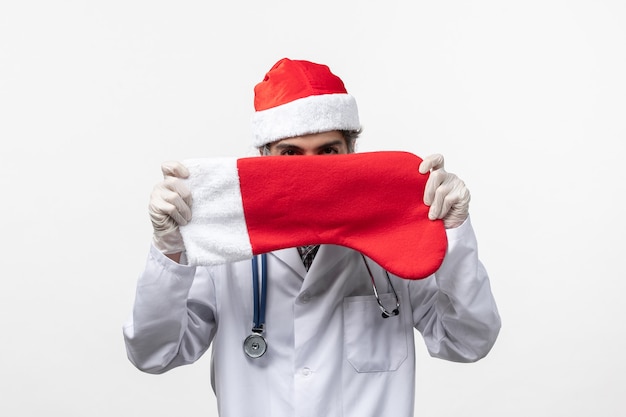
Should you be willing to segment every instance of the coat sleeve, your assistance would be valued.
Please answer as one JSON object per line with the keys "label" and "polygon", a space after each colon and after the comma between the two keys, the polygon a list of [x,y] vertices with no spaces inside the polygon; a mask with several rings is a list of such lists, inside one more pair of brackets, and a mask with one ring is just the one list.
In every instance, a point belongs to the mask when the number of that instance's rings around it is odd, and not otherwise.
{"label": "coat sleeve", "polygon": [[469,218],[458,228],[448,230],[448,249],[442,265],[432,276],[420,281],[410,282],[409,290],[413,311],[414,325],[422,335],[431,356],[458,362],[474,362],[486,356],[496,341],[501,325],[500,317],[491,291],[488,274],[479,259],[475,235]]}
{"label": "coat sleeve", "polygon": [[177,264],[165,256],[152,246],[143,273],[139,276],[132,314],[123,327],[123,332],[128,358],[139,369],[145,372],[158,374],[178,366],[195,362],[209,347],[216,329],[215,316],[215,287],[207,269]]}

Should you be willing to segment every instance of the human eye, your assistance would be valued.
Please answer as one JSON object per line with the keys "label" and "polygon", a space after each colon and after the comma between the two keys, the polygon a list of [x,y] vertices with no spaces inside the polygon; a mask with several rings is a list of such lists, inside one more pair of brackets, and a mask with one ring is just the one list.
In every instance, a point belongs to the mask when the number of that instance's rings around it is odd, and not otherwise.
{"label": "human eye", "polygon": [[290,148],[286,148],[281,151],[280,155],[289,156],[293,156],[298,155],[298,153],[296,149]]}
{"label": "human eye", "polygon": [[328,146],[330,147],[326,147],[321,150],[321,154],[337,154],[339,153],[338,149],[334,146]]}

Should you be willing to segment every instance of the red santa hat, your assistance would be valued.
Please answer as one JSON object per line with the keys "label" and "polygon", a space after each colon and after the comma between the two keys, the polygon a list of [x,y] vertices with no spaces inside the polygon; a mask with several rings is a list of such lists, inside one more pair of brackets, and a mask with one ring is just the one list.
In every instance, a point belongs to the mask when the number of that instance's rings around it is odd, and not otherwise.
{"label": "red santa hat", "polygon": [[361,129],[356,101],[347,91],[342,80],[330,71],[328,66],[302,60],[294,60],[283,58],[277,62],[254,88],[255,96],[254,100],[255,112],[252,118],[253,145],[257,147],[285,138],[335,130],[357,130]]}

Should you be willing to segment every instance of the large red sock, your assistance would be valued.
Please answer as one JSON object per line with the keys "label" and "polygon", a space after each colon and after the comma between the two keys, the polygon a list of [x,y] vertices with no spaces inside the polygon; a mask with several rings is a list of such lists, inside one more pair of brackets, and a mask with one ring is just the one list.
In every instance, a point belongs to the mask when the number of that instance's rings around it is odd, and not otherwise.
{"label": "large red sock", "polygon": [[428,175],[419,173],[420,158],[408,152],[370,152],[331,156],[271,156],[234,159],[200,159],[184,161],[191,173],[188,183],[192,193],[192,221],[181,229],[189,262],[198,265],[207,265],[251,258],[255,254],[307,244],[334,244],[349,247],[366,255],[393,274],[408,279],[424,278],[437,270],[444,258],[447,242],[442,220],[428,220],[428,208],[423,202],[423,194]]}

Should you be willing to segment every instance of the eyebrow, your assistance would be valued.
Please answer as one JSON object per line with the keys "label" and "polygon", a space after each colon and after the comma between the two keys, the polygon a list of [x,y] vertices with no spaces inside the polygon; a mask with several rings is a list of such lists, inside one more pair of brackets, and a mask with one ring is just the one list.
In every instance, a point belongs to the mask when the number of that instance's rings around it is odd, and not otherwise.
{"label": "eyebrow", "polygon": [[[325,143],[314,149],[318,150],[324,148],[335,146],[340,146],[346,142],[342,139],[336,139],[338,140],[331,141],[327,143]],[[275,145],[276,150],[277,149],[281,149],[279,150],[288,149],[296,149],[301,150],[302,148],[294,144],[284,143],[279,143]]]}

